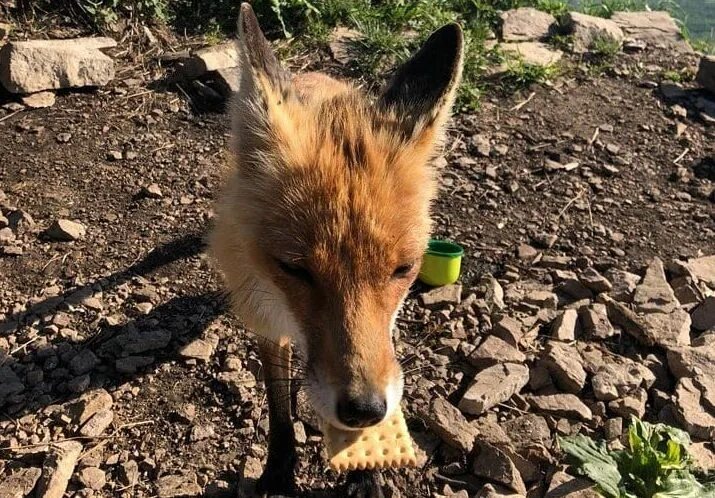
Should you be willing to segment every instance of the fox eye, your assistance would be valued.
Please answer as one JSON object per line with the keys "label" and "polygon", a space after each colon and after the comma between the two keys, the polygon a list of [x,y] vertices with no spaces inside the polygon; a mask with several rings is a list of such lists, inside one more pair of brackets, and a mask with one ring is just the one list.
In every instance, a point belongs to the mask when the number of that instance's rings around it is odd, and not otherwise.
{"label": "fox eye", "polygon": [[287,275],[302,281],[308,284],[312,284],[314,280],[309,270],[296,264],[283,261],[277,259],[278,266],[282,272]]}
{"label": "fox eye", "polygon": [[407,277],[411,272],[414,267],[414,263],[407,263],[409,264],[404,264],[397,267],[392,274],[392,278],[396,279],[403,278]]}

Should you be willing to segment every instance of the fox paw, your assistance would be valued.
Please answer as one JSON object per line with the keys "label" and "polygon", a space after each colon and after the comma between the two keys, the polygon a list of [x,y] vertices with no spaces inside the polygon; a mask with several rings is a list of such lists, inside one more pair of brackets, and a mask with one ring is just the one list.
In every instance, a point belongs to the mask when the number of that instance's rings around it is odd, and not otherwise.
{"label": "fox paw", "polygon": [[374,471],[353,471],[348,474],[346,485],[345,493],[348,498],[385,498],[381,486],[379,482],[378,473]]}
{"label": "fox paw", "polygon": [[256,491],[258,496],[277,497],[292,497],[297,496],[297,487],[295,482],[294,467],[292,461],[285,464],[279,465],[267,466],[256,484]]}

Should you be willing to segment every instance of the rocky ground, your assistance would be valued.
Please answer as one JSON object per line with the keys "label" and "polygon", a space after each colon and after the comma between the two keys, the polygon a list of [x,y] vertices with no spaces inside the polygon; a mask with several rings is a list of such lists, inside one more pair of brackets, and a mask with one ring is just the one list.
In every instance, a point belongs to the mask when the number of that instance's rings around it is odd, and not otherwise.
{"label": "rocky ground", "polygon": [[[405,413],[420,456],[420,468],[385,472],[387,496],[596,497],[585,482],[565,474],[555,437],[579,432],[604,438],[617,447],[632,415],[679,426],[692,434],[694,455],[703,468],[715,468],[715,129],[704,112],[715,98],[697,86],[664,81],[664,74],[696,72],[698,57],[652,50],[622,55],[601,75],[578,56],[566,56],[567,72],[552,84],[509,95],[493,91],[476,114],[456,115],[447,152],[437,165],[441,170],[441,193],[435,209],[436,235],[461,242],[466,250],[461,284],[431,290],[416,285],[398,322],[397,350],[405,368]],[[211,89],[157,86],[152,68],[120,65],[112,82],[97,91],[60,92],[53,106],[31,111],[4,93],[0,115],[0,497],[47,496],[223,496],[248,495],[265,457],[267,420],[260,366],[251,336],[225,308],[217,278],[202,250],[226,154],[227,116],[204,107]],[[300,484],[305,496],[333,496],[338,477],[327,469],[315,420],[299,395],[296,411]]]}

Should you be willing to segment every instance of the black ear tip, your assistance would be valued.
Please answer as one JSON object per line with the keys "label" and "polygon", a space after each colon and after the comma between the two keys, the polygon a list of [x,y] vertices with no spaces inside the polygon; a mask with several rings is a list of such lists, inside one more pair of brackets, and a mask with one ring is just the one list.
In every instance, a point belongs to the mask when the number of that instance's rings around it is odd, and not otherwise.
{"label": "black ear tip", "polygon": [[431,46],[439,52],[445,54],[454,54],[458,57],[462,50],[464,37],[462,27],[456,23],[450,23],[443,26],[432,33],[424,46]]}

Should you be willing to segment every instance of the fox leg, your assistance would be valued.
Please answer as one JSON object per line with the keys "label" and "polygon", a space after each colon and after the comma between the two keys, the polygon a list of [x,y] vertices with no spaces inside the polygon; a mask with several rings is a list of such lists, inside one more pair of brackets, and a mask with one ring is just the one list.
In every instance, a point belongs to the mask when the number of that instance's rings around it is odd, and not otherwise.
{"label": "fox leg", "polygon": [[375,470],[356,470],[348,473],[346,484],[346,496],[349,498],[385,498],[379,481],[379,471]]}
{"label": "fox leg", "polygon": [[268,456],[266,465],[262,474],[257,483],[257,490],[260,495],[296,495],[295,472],[295,467],[297,460],[295,444],[295,436],[291,416],[290,370],[291,352],[290,341],[287,339],[278,343],[262,341],[259,346],[259,352],[263,366],[265,384],[268,404],[269,426]]}

